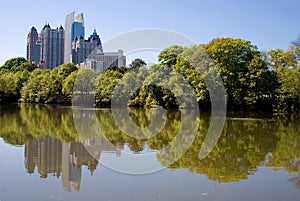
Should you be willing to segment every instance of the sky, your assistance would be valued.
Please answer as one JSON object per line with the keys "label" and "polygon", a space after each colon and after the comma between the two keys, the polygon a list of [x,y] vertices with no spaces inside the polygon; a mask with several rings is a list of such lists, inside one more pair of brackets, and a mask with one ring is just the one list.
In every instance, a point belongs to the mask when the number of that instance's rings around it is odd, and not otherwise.
{"label": "sky", "polygon": [[[1,17],[0,58],[0,65],[10,58],[17,57],[26,57],[26,39],[29,29],[34,25],[39,32],[47,21],[53,28],[62,25],[64,26],[66,15],[72,11],[84,13],[86,33],[86,37],[90,35],[95,27],[103,42],[104,43],[110,39],[123,33],[146,28],[162,29],[176,32],[185,36],[198,44],[209,43],[213,38],[224,37],[240,38],[251,41],[260,50],[267,50],[273,48],[280,48],[286,50],[289,46],[300,34],[300,0],[274,0],[270,1],[264,0],[165,0],[122,0],[118,1],[90,0],[25,0],[27,1],[13,0],[7,1],[1,0],[0,13]],[[149,62],[155,62],[151,56],[148,57]],[[143,57],[142,53],[130,57],[138,56]]]}

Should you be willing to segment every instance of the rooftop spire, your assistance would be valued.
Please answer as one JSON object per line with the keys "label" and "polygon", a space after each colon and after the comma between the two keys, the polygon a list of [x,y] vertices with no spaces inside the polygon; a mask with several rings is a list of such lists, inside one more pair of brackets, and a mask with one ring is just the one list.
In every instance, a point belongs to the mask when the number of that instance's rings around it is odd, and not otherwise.
{"label": "rooftop spire", "polygon": [[48,22],[46,20],[45,25],[43,28],[43,30],[47,28],[51,28]]}
{"label": "rooftop spire", "polygon": [[36,28],[33,26],[32,27],[30,30],[30,32],[37,32]]}

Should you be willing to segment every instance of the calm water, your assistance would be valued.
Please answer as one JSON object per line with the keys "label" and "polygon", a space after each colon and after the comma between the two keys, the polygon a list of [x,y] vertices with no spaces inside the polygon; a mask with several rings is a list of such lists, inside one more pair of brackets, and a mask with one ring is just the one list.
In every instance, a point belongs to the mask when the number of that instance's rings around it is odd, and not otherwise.
{"label": "calm water", "polygon": [[[131,136],[120,130],[114,120],[112,111],[107,109],[95,110],[82,109],[74,112],[70,107],[27,105],[13,106],[0,106],[0,201],[78,200],[86,200],[90,201],[103,200],[107,201],[124,200],[133,201],[168,200],[173,201],[177,200],[242,201],[260,200],[265,201],[300,201],[300,120],[297,116],[275,117],[269,114],[253,113],[229,113],[227,117],[222,135],[217,144],[206,158],[199,160],[198,155],[209,127],[211,119],[208,112],[202,112],[198,119],[199,125],[195,139],[186,152],[176,161],[166,166],[166,158],[160,157],[160,151],[174,140],[181,124],[180,118],[183,111],[167,111],[164,117],[165,125],[156,136],[141,139]],[[140,127],[145,127],[150,124],[150,114],[148,110],[136,109],[130,109],[129,114],[133,122]],[[114,170],[125,170],[135,168],[139,171],[152,166],[162,170],[149,174],[134,175],[122,173]],[[175,155],[179,153],[178,149],[172,149],[171,154]],[[133,161],[129,156],[142,157]],[[131,124],[123,122],[123,127]]]}

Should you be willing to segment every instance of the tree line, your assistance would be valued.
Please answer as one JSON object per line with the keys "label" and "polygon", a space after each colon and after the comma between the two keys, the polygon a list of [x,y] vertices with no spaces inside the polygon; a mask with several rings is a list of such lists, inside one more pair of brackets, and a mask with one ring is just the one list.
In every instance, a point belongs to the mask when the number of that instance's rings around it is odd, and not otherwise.
{"label": "tree line", "polygon": [[[292,112],[298,112],[300,108],[300,66],[298,62],[300,57],[300,37],[290,45],[287,51],[280,49],[272,49],[262,52],[249,41],[240,39],[226,38],[220,38],[214,39],[207,44],[195,45],[191,47],[184,47],[175,45],[165,49],[158,55],[158,63],[148,67],[142,59],[137,59],[132,62],[129,67],[110,68],[101,73],[86,69],[80,69],[80,67],[70,63],[61,65],[51,70],[43,70],[28,62],[23,58],[13,58],[7,61],[0,68],[0,103],[5,104],[19,102],[53,104],[70,104],[81,97],[74,95],[74,91],[92,91],[93,101],[99,107],[110,107],[114,93],[123,94],[129,93],[130,97],[128,101],[129,106],[148,107],[158,105],[168,108],[180,107],[177,96],[184,96],[186,87],[192,87],[195,96],[200,108],[210,109],[210,95],[205,78],[209,78],[213,81],[212,86],[224,85],[228,110],[242,110],[271,111],[279,113]],[[221,76],[223,84],[211,78],[212,72],[216,72]],[[184,97],[187,108],[192,97]]]}

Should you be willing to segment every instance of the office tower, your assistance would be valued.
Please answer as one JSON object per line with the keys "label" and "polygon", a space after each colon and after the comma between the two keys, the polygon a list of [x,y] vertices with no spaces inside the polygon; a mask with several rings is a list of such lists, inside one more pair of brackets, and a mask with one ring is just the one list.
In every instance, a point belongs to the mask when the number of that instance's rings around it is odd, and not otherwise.
{"label": "office tower", "polygon": [[94,49],[98,47],[100,51],[103,51],[101,40],[99,36],[96,31],[95,29],[93,33],[86,41],[83,37],[75,38],[75,39],[72,43],[72,62],[76,64],[81,65],[79,64],[85,61],[85,60]]}
{"label": "office tower", "polygon": [[27,37],[27,60],[32,63],[38,64],[40,61],[40,43],[38,39],[38,33],[34,26],[30,29],[30,30]]}
{"label": "office tower", "polygon": [[61,27],[55,29],[51,29],[50,25],[46,24],[43,28],[40,34],[41,49],[40,54],[40,61],[42,66],[47,69],[52,69],[64,63],[64,32],[65,32],[62,26],[59,26]]}
{"label": "office tower", "polygon": [[66,16],[65,25],[65,44],[64,59],[64,63],[68,63],[72,61],[72,43],[75,39],[76,38],[80,38],[80,37],[84,38],[85,37],[84,28],[84,22],[83,13],[81,13],[76,16],[74,11]]}

